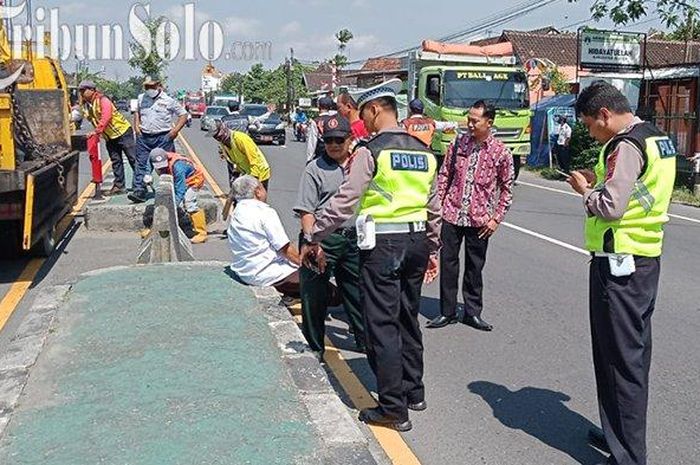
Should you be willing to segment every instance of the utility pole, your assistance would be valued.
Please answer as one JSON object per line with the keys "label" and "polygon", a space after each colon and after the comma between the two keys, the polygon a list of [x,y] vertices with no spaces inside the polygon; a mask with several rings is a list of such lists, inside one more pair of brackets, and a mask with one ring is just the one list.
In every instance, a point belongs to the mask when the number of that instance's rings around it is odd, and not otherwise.
{"label": "utility pole", "polygon": [[288,115],[291,110],[291,62],[289,58],[286,58],[285,62],[286,82],[286,111]]}
{"label": "utility pole", "polygon": [[[293,82],[294,62],[294,52],[293,48],[290,48],[290,79],[291,99],[291,103],[294,105],[297,101],[297,97],[295,93],[295,83]],[[291,108],[288,110],[291,111]]]}

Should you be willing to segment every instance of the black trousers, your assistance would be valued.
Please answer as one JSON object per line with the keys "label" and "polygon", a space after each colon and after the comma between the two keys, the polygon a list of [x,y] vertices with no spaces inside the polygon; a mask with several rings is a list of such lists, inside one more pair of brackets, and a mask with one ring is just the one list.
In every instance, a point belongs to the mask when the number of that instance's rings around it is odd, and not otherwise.
{"label": "black trousers", "polygon": [[349,324],[353,331],[358,348],[364,347],[365,341],[362,310],[360,301],[359,278],[359,251],[355,232],[347,229],[345,233],[334,232],[320,244],[326,255],[327,265],[324,274],[319,274],[305,267],[300,268],[301,284],[302,316],[302,331],[312,350],[324,353],[325,347],[325,319],[328,313],[329,295],[329,278],[334,275],[341,296],[344,309],[348,316]]}
{"label": "black trousers", "polygon": [[123,135],[111,140],[106,140],[106,146],[112,165],[112,169],[114,176],[114,186],[125,188],[125,175],[123,159],[123,155],[125,155],[134,175],[131,187],[136,188],[136,143],[134,137],[133,129],[129,128]]}
{"label": "black trousers", "polygon": [[460,266],[459,253],[463,242],[465,250],[465,269],[462,281],[462,292],[466,316],[480,316],[483,309],[483,284],[482,271],[485,264],[488,245],[488,239],[480,239],[478,236],[480,228],[462,227],[443,221],[441,233],[442,246],[440,260],[440,297],[441,315],[448,317],[456,316],[458,285]]}
{"label": "black trousers", "polygon": [[571,169],[571,151],[569,146],[565,146],[557,144],[555,152],[556,154],[557,162],[561,170],[568,173]]}
{"label": "black trousers", "polygon": [[649,373],[652,347],[651,318],[655,307],[660,269],[660,258],[635,257],[636,272],[626,277],[611,276],[608,258],[597,257],[592,260],[590,267],[590,317],[594,365],[601,422],[611,453],[612,465],[646,465],[646,433]]}
{"label": "black trousers", "polygon": [[521,156],[519,156],[513,155],[514,178],[516,181],[518,178],[521,166]]}
{"label": "black trousers", "polygon": [[379,403],[383,413],[400,421],[408,420],[407,403],[424,401],[423,368],[423,351],[422,336],[417,318],[420,306],[422,284],[429,256],[428,241],[425,232],[400,234],[377,234],[376,247],[372,250],[360,251],[361,302],[363,306],[368,360],[377,380]]}

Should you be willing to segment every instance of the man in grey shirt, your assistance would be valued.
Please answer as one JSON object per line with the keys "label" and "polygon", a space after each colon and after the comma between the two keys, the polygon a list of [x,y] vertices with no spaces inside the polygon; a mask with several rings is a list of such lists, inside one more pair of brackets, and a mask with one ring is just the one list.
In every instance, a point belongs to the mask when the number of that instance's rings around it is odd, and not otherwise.
{"label": "man in grey shirt", "polygon": [[[344,222],[342,226],[320,244],[325,257],[318,257],[318,264],[301,267],[302,330],[312,350],[324,354],[325,323],[329,297],[329,277],[334,274],[341,296],[343,305],[349,317],[350,330],[354,332],[357,351],[364,352],[364,342],[363,319],[360,302],[359,279],[359,251],[357,246],[354,218],[350,218]],[[342,116],[334,115],[324,121],[323,136],[327,152],[311,161],[307,166],[301,180],[298,199],[294,211],[300,216],[303,234],[310,234],[314,223],[314,214],[320,211],[336,193],[345,178],[344,166],[348,158],[352,142],[350,122]]]}

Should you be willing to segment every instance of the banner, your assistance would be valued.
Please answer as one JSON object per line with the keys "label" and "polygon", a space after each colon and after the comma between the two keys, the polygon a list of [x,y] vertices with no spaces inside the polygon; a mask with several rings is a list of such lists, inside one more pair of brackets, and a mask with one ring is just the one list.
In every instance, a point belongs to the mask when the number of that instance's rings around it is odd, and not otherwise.
{"label": "banner", "polygon": [[645,34],[609,31],[588,30],[584,29],[579,32],[579,68],[614,70],[638,70],[642,69],[644,54],[643,45],[645,41]]}

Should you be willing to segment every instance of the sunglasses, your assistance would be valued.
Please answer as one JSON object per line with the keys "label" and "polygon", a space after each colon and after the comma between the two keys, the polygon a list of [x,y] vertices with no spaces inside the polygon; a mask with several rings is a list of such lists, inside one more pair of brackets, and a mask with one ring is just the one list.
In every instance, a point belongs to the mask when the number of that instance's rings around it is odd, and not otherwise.
{"label": "sunglasses", "polygon": [[324,137],[323,140],[325,144],[334,144],[341,145],[345,143],[346,139],[347,138],[339,137]]}

